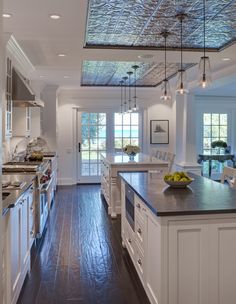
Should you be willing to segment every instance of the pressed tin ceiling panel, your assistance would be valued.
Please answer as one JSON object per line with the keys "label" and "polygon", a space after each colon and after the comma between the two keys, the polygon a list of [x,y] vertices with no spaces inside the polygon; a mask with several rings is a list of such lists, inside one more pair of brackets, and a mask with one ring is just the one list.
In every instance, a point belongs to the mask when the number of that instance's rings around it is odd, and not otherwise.
{"label": "pressed tin ceiling panel", "polygon": [[[161,49],[164,47],[164,40],[159,33],[167,29],[172,33],[167,42],[168,48],[172,49],[179,48],[180,44],[180,23],[175,16],[180,12],[185,12],[187,16],[183,23],[184,49],[197,50],[203,48],[203,0],[102,0],[90,0],[89,3],[85,47],[117,47]],[[236,39],[236,0],[206,0],[206,47],[210,50],[219,50],[230,44],[235,43]]]}
{"label": "pressed tin ceiling panel", "polygon": [[[137,86],[144,87],[151,87],[159,85],[163,81],[165,77],[164,72],[164,63],[159,63],[129,62],[95,61],[83,61],[82,74],[82,86],[119,86],[119,83],[122,79],[122,77],[127,76],[127,71],[133,71],[132,66],[137,64],[140,67],[137,71]],[[170,78],[176,75],[176,74],[180,68],[180,64],[176,63],[167,63],[167,78]],[[195,65],[195,63],[189,63],[183,65],[183,69],[187,69]],[[134,78],[135,77],[131,76],[131,85],[134,85]]]}

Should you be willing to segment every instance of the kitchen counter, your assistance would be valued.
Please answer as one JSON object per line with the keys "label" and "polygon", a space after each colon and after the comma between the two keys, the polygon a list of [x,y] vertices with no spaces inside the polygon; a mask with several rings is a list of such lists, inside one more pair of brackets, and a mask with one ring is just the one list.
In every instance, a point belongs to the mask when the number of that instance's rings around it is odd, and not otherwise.
{"label": "kitchen counter", "polygon": [[151,210],[154,213],[158,216],[169,216],[184,215],[205,214],[230,213],[236,213],[236,191],[227,186],[203,177],[192,174],[188,175],[195,179],[187,188],[179,189],[170,188],[163,180],[163,176],[159,174],[139,172],[128,172],[126,173],[120,173],[121,178],[127,183]]}
{"label": "kitchen counter", "polygon": [[134,158],[135,159],[131,161],[127,155],[123,153],[101,153],[101,191],[108,205],[108,213],[114,218],[121,213],[120,192],[120,179],[118,175],[119,172],[141,171],[158,172],[167,173],[169,170],[169,162],[165,161],[158,160],[157,158],[142,153],[138,153]]}
{"label": "kitchen counter", "polygon": [[166,161],[162,161],[156,158],[146,154],[140,153],[136,154],[134,158],[134,160],[130,161],[129,157],[127,154],[123,153],[101,153],[102,158],[107,160],[106,161],[106,162],[113,165],[118,165],[123,164],[121,165],[135,166],[138,164],[170,164]]}
{"label": "kitchen counter", "polygon": [[2,175],[2,182],[8,182],[21,181],[25,183],[22,189],[17,190],[9,189],[4,189],[3,187],[2,193],[9,193],[9,194],[2,202],[2,215],[5,215],[8,211],[9,209],[14,207],[19,201],[21,197],[29,188],[33,183],[36,176],[32,174],[26,174],[28,175],[22,174],[14,174],[10,173],[12,174],[6,174]]}

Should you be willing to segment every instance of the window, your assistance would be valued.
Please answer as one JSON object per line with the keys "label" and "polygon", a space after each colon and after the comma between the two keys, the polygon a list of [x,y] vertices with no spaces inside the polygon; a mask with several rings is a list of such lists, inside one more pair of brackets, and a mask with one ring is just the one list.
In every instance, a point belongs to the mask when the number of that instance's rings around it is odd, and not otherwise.
{"label": "window", "polygon": [[127,113],[125,114],[115,113],[114,122],[114,133],[115,141],[114,139],[115,145],[115,150],[122,150],[123,147],[128,144],[137,145],[139,145],[139,113]]}
{"label": "window", "polygon": [[211,143],[216,140],[222,140],[226,142],[227,142],[228,126],[228,119],[227,114],[221,113],[204,113],[203,116],[203,154],[211,154],[212,152]]}

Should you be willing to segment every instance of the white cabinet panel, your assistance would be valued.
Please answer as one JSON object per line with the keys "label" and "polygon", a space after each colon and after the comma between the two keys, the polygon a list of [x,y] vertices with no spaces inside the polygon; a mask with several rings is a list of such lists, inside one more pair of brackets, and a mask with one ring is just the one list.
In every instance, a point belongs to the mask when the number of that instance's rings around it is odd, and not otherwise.
{"label": "white cabinet panel", "polygon": [[161,288],[161,280],[160,276],[161,270],[161,263],[160,240],[161,242],[160,235],[160,226],[149,217],[147,217],[147,222],[146,245],[145,255],[146,267],[146,290],[152,303],[158,304],[160,300],[161,294],[160,296]]}
{"label": "white cabinet panel", "polygon": [[208,258],[207,250],[208,238],[207,234],[208,228],[205,221],[194,224],[186,221],[185,223],[181,222],[170,225],[169,232],[169,304],[207,304],[207,292]]}
{"label": "white cabinet panel", "polygon": [[209,257],[210,255],[209,266],[210,270],[209,287],[210,292],[209,293],[210,297],[209,302],[211,304],[236,304],[236,264],[235,260],[236,254],[236,223],[231,221],[220,224],[212,224],[210,228],[210,248]]}
{"label": "white cabinet panel", "polygon": [[11,298],[15,300],[12,302],[15,302],[18,296],[18,289],[19,283],[21,276],[21,227],[22,219],[21,206],[19,203],[17,206],[12,209],[11,208],[10,221],[10,241],[11,239],[10,248],[10,252],[11,274],[10,272],[11,280],[11,284],[10,288]]}

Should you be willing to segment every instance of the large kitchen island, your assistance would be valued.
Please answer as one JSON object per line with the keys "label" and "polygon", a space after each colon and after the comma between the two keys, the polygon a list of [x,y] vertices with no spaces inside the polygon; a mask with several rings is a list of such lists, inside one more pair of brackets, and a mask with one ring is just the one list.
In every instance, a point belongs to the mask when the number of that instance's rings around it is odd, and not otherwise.
{"label": "large kitchen island", "polygon": [[194,179],[191,185],[184,189],[174,189],[169,187],[164,183],[162,174],[138,172],[119,173],[121,175],[122,239],[123,245],[127,249],[151,303],[158,304],[236,304],[236,298],[236,191],[231,189],[227,186],[196,175],[191,175]]}
{"label": "large kitchen island", "polygon": [[130,160],[128,155],[121,153],[101,153],[101,191],[105,198],[108,205],[108,213],[115,219],[116,215],[121,213],[120,194],[120,179],[117,173],[124,171],[158,171],[163,173],[169,171],[169,162],[165,161],[161,161],[154,157],[141,153],[137,154],[134,159],[135,160]]}

